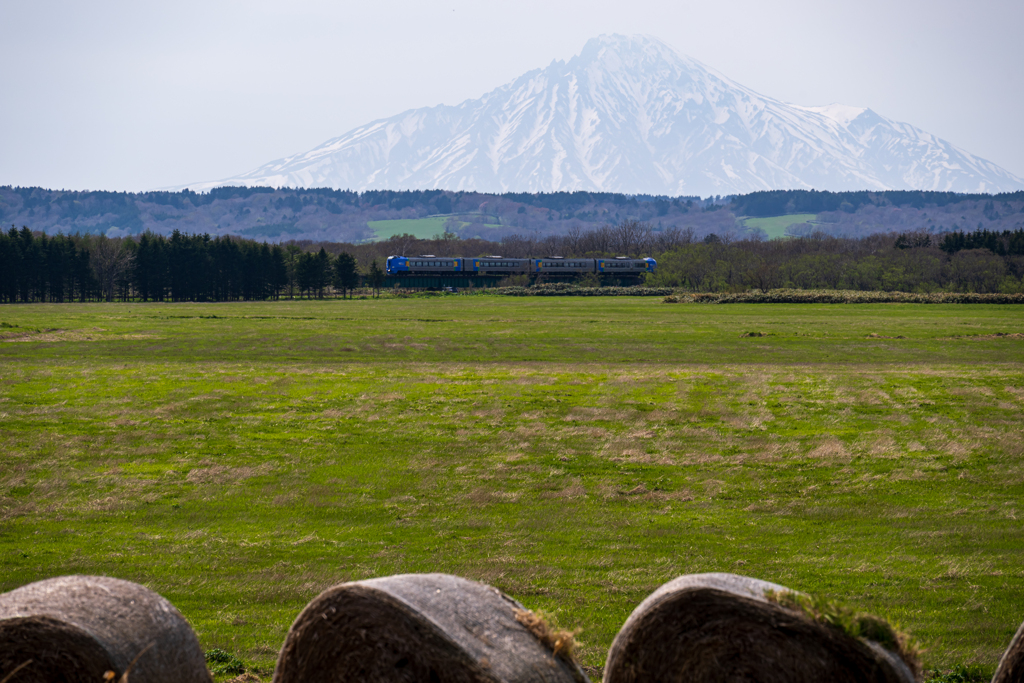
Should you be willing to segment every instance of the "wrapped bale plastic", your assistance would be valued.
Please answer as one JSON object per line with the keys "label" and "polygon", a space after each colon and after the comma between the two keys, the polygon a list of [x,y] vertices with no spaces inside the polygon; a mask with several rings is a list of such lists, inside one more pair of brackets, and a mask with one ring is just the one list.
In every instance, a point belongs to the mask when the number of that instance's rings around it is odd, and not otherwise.
{"label": "wrapped bale plastic", "polygon": [[[794,595],[781,585],[726,573],[685,575],[661,586],[634,610],[612,643],[605,666],[604,683],[756,681],[768,683],[866,682],[915,683],[915,671],[896,654],[873,641],[853,637],[837,628],[814,621],[800,610],[780,605],[777,596]],[[875,626],[889,628],[884,623],[874,620]]]}
{"label": "wrapped bale plastic", "polygon": [[998,667],[992,679],[992,683],[1024,683],[1024,623],[1022,623],[1000,660]]}
{"label": "wrapped bale plastic", "polygon": [[0,595],[0,680],[30,660],[12,679],[12,683],[41,683],[91,681],[102,683],[106,672],[113,671],[117,679],[130,667],[130,680],[152,683],[208,683],[211,679],[195,633],[175,607],[155,592],[135,583],[106,577],[66,576],[33,583]]}
{"label": "wrapped bale plastic", "polygon": [[347,681],[467,683],[590,683],[580,668],[566,656],[556,655],[551,643],[545,643],[529,628],[524,607],[493,587],[446,574],[406,574],[342,584],[326,590],[307,605],[290,629],[278,658],[273,683],[319,683]]}

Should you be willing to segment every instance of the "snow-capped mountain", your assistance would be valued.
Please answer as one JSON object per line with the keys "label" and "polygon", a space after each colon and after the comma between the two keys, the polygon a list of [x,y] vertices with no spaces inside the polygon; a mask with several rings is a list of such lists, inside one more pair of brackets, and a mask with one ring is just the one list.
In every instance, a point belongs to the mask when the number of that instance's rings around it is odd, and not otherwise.
{"label": "snow-capped mountain", "polygon": [[650,37],[610,35],[590,40],[579,55],[531,72],[478,98],[456,105],[415,109],[356,128],[305,153],[274,161],[252,171],[225,180],[188,185],[196,191],[222,185],[325,187],[354,189],[440,189],[491,192],[580,190],[675,195],[722,195],[772,189],[864,190],[913,189],[970,192],[998,192],[1024,189],[1023,180],[920,129],[885,118],[872,110],[835,104],[822,107],[797,106],[760,95]]}

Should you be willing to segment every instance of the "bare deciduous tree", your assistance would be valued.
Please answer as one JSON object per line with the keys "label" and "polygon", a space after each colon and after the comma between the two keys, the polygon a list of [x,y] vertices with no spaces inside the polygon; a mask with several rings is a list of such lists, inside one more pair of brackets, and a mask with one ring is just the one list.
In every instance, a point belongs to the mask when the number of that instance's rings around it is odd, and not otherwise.
{"label": "bare deciduous tree", "polygon": [[90,261],[96,277],[101,286],[106,301],[113,301],[116,281],[131,267],[133,259],[133,253],[126,248],[122,238],[108,238],[103,234],[92,242],[90,253]]}
{"label": "bare deciduous tree", "polygon": [[516,258],[522,258],[534,255],[536,245],[534,239],[528,236],[517,234],[512,234],[504,237],[501,242],[503,254],[501,255]]}
{"label": "bare deciduous tree", "polygon": [[639,256],[641,251],[645,249],[650,241],[653,229],[650,224],[633,219],[626,219],[613,228],[613,235],[616,251],[628,256]]}
{"label": "bare deciduous tree", "polygon": [[582,230],[578,222],[570,226],[565,235],[565,250],[567,256],[578,256],[580,253],[580,247],[582,234]]}

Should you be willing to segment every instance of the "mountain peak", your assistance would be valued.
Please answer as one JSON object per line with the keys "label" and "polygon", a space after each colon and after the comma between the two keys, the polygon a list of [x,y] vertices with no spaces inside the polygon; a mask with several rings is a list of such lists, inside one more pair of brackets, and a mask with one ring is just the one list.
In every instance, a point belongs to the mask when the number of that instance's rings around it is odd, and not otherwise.
{"label": "mountain peak", "polygon": [[591,52],[598,52],[602,50],[612,50],[618,52],[634,52],[639,51],[653,53],[664,53],[674,57],[677,53],[671,48],[656,37],[644,34],[625,35],[621,34],[603,34],[587,40],[579,56],[584,56]]}
{"label": "mountain peak", "polygon": [[651,36],[609,34],[588,40],[579,55],[531,72],[478,98],[457,105],[415,109],[361,126],[306,153],[273,162],[234,178],[189,186],[198,190],[228,184],[376,189],[440,189],[497,192],[601,191],[671,195],[726,195],[773,189],[865,190],[912,189],[976,192],[1011,191],[1024,188],[1024,180],[908,124],[893,122],[868,109],[838,104],[807,108],[766,97],[736,83]]}
{"label": "mountain peak", "polygon": [[660,67],[679,67],[691,61],[688,57],[682,56],[666,44],[653,36],[640,34],[636,35],[606,34],[588,40],[579,55],[569,61],[587,64],[602,63],[634,69],[647,70]]}

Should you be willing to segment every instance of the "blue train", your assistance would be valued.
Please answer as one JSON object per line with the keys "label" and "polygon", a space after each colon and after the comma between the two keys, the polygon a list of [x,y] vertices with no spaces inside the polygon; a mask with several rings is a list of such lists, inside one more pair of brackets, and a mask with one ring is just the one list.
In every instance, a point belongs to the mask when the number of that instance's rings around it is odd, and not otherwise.
{"label": "blue train", "polygon": [[386,274],[390,276],[463,274],[501,276],[524,274],[539,277],[569,277],[592,273],[620,278],[636,278],[646,272],[653,273],[658,265],[654,258],[633,259],[625,257],[606,259],[590,259],[557,257],[539,258],[506,258],[495,256],[469,258],[461,257],[439,257],[432,254],[412,257],[391,256],[386,259]]}

